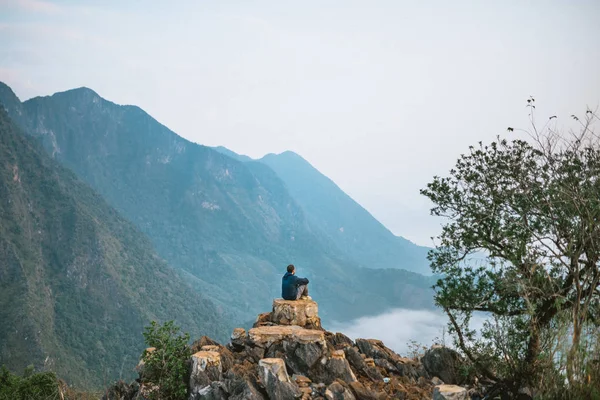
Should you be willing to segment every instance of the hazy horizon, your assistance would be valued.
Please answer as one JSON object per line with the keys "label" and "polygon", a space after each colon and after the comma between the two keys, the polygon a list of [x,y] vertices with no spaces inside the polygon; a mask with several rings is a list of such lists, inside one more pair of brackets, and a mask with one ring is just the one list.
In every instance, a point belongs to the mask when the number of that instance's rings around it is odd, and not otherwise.
{"label": "hazy horizon", "polygon": [[598,47],[600,2],[587,0],[571,3],[551,1],[484,3],[472,1],[444,2],[349,1],[267,2],[156,2],[0,0],[0,80],[8,84],[22,100],[84,86],[117,103],[138,105],[163,124],[190,141],[210,146],[222,146],[254,158],[290,150],[302,155],[396,234],[423,245],[431,245],[429,238],[439,232],[439,221],[429,216],[429,203],[418,192],[436,175],[444,175],[469,145],[506,134],[506,126],[527,126],[526,98],[536,96],[540,120],[557,114],[559,123],[567,125],[569,116],[600,105],[600,51]]}

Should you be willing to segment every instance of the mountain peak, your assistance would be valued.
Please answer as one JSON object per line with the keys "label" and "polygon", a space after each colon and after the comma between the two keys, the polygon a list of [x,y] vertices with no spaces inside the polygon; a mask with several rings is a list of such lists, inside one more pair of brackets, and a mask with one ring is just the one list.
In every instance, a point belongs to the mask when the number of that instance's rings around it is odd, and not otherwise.
{"label": "mountain peak", "polygon": [[0,102],[8,112],[10,114],[14,114],[21,115],[21,101],[10,87],[5,83],[0,81]]}
{"label": "mountain peak", "polygon": [[301,161],[307,163],[309,163],[302,156],[295,152],[290,150],[286,150],[286,151],[279,153],[269,153],[264,156],[261,160],[277,159],[281,159],[289,161]]}
{"label": "mountain peak", "polygon": [[104,100],[99,94],[90,88],[86,87],[80,87],[61,92],[58,92],[52,95],[54,97],[61,97],[65,96],[73,98],[73,97],[78,98],[82,100]]}

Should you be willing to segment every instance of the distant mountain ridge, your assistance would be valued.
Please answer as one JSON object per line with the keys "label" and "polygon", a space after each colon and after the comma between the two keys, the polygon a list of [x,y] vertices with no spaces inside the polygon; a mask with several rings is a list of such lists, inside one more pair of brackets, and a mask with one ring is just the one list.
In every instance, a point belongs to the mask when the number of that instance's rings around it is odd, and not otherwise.
{"label": "distant mountain ridge", "polygon": [[[268,154],[257,161],[270,166],[285,183],[292,196],[302,208],[308,218],[313,229],[320,231],[351,259],[363,266],[371,268],[400,268],[425,274],[431,274],[426,256],[429,249],[415,244],[401,237],[396,236],[354,200],[344,192],[330,179],[321,173],[302,157],[290,150],[279,154]],[[240,155],[223,147],[216,147],[217,151],[243,161],[251,161],[250,157]]]}
{"label": "distant mountain ridge", "polygon": [[208,293],[218,306],[233,313],[237,322],[246,321],[279,296],[281,275],[285,266],[292,261],[299,267],[299,273],[311,277],[312,294],[319,299],[323,314],[335,320],[344,320],[378,312],[389,307],[432,307],[431,279],[406,271],[391,269],[376,271],[366,269],[346,254],[312,222],[279,175],[265,163],[232,157],[205,146],[190,143],[159,123],[138,107],[117,105],[102,98],[89,89],[81,88],[20,102],[9,89],[0,90],[0,103],[13,104],[8,111],[21,109],[21,115],[15,115],[23,129],[41,140],[49,154],[76,173],[151,239],[159,254],[173,266],[184,271],[189,283],[203,293]]}
{"label": "distant mountain ridge", "polygon": [[40,144],[17,128],[0,106],[0,363],[20,373],[27,365],[54,370],[71,383],[90,388],[105,384],[105,379],[130,378],[133,374],[132,367],[144,346],[142,334],[143,326],[153,319],[163,321],[174,319],[187,331],[226,337],[228,316],[191,286],[156,254],[148,239],[71,172],[50,158]]}

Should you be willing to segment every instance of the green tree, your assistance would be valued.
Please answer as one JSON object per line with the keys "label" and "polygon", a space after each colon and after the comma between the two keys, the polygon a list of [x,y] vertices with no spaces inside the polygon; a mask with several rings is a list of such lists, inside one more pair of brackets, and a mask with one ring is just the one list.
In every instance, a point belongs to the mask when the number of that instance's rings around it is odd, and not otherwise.
{"label": "green tree", "polygon": [[169,400],[186,399],[187,389],[185,378],[187,371],[187,363],[191,355],[191,351],[188,344],[190,338],[188,333],[181,333],[179,327],[175,326],[173,320],[158,326],[156,321],[152,321],[150,325],[146,327],[143,334],[149,349],[145,350],[143,357],[144,364],[142,376],[142,382],[157,387],[151,392],[152,399]]}
{"label": "green tree", "polygon": [[[433,201],[432,215],[447,218],[438,242],[429,257],[433,271],[443,276],[434,287],[436,302],[449,316],[451,330],[459,347],[483,376],[500,384],[508,392],[516,393],[520,388],[538,386],[541,372],[545,366],[554,364],[549,351],[554,343],[552,333],[558,318],[568,315],[571,342],[566,357],[566,374],[571,388],[583,384],[588,379],[574,368],[584,327],[598,327],[600,306],[599,271],[600,249],[600,150],[598,137],[592,129],[592,123],[599,118],[589,109],[584,120],[573,116],[580,129],[563,136],[554,129],[556,121],[554,116],[539,130],[534,118],[535,101],[532,97],[528,101],[531,125],[528,140],[498,140],[488,145],[471,146],[467,154],[461,155],[448,177],[435,177],[421,193]],[[489,317],[478,335],[472,328],[471,320],[474,312],[486,312]],[[509,127],[509,134],[516,135],[517,131]]]}

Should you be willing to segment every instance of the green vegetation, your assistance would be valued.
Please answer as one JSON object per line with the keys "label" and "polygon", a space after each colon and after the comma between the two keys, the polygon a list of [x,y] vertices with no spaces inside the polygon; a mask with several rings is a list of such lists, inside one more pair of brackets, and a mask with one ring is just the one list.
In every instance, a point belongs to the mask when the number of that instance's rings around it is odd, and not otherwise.
{"label": "green vegetation", "polygon": [[0,322],[0,361],[13,371],[20,371],[30,364],[43,371],[52,370],[71,384],[87,388],[98,388],[118,378],[129,379],[133,377],[133,369],[144,348],[140,333],[148,321],[176,319],[178,324],[194,335],[206,334],[222,339],[231,329],[225,324],[228,318],[156,255],[149,240],[113,209],[96,193],[48,156],[35,140],[19,131],[0,106]]}
{"label": "green vegetation", "polygon": [[5,367],[0,368],[0,400],[31,400],[35,399],[60,400],[60,395],[59,382],[54,373],[50,372],[34,373],[33,365],[25,370],[22,377],[13,374]]}
{"label": "green vegetation", "polygon": [[12,373],[4,366],[0,369],[0,400],[96,400],[100,396],[89,393],[79,392],[68,387],[65,383],[60,381],[53,372],[35,372],[33,366],[28,366],[21,377]]}
{"label": "green vegetation", "polygon": [[153,320],[150,325],[145,327],[144,336],[147,344],[152,350],[146,350],[143,356],[144,364],[142,378],[144,383],[157,386],[158,390],[151,392],[151,398],[165,400],[181,400],[186,398],[187,386],[185,379],[188,370],[187,365],[191,352],[188,342],[190,337],[187,333],[180,333],[180,328],[174,325],[173,320],[160,325]]}
{"label": "green vegetation", "polygon": [[[482,377],[497,383],[497,391],[515,394],[527,387],[542,398],[598,398],[600,387],[598,368],[600,357],[600,143],[591,123],[599,118],[590,110],[584,119],[573,118],[580,124],[580,131],[561,136],[553,128],[553,118],[541,129],[534,124],[535,100],[528,99],[532,127],[529,140],[499,140],[488,145],[480,144],[461,156],[449,177],[437,177],[421,192],[435,203],[431,214],[447,218],[437,247],[430,254],[433,271],[445,276],[436,283],[435,302],[447,312],[457,345]],[[477,336],[470,322],[475,312],[484,312],[489,318]],[[487,257],[484,263],[468,259],[475,253]]]}

